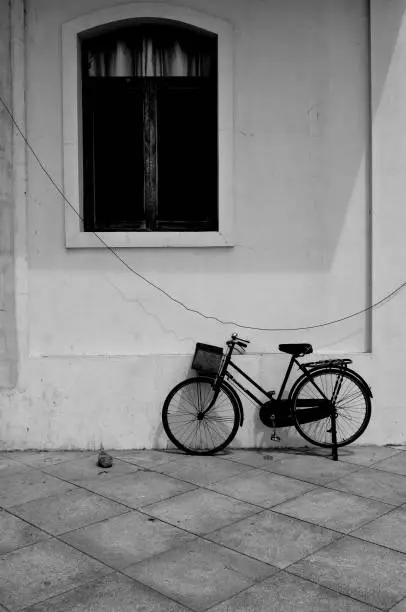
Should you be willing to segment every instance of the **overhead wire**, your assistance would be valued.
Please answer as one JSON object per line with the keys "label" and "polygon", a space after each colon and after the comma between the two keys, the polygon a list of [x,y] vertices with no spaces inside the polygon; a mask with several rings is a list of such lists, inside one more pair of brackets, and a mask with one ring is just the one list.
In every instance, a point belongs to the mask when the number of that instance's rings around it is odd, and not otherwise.
{"label": "overhead wire", "polygon": [[[393,290],[378,301],[362,309],[336,319],[320,323],[294,327],[264,327],[246,324],[230,320],[224,320],[214,315],[210,315],[190,306],[174,296],[160,286],[149,279],[139,272],[120,255],[115,248],[110,246],[97,231],[90,231],[108,251],[121,262],[122,265],[147,284],[178,305],[185,310],[208,320],[212,320],[224,325],[232,326],[248,330],[268,332],[291,331],[302,331],[330,326],[350,319],[370,311],[382,305],[391,299],[403,289],[406,285],[406,280]],[[83,223],[83,218],[75,207],[69,200],[49,172],[22,130],[16,120],[12,112],[2,96],[0,94],[0,101],[16,130],[19,134],[42,170],[56,190],[61,196],[65,202]]]}

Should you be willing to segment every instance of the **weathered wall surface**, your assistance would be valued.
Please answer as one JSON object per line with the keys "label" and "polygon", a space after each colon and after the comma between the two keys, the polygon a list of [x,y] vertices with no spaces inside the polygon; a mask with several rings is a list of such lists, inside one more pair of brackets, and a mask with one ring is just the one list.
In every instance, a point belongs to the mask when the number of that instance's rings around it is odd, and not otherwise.
{"label": "weathered wall surface", "polygon": [[[16,379],[16,347],[14,305],[14,275],[13,254],[14,232],[13,180],[12,165],[12,133],[10,117],[0,103],[0,387],[12,387]],[[10,108],[11,104],[11,74],[9,4],[7,0],[0,0],[0,94]]]}
{"label": "weathered wall surface", "polygon": [[[225,19],[234,26],[234,86],[235,98],[234,203],[236,223],[236,245],[233,249],[187,248],[126,249],[123,253],[131,266],[185,302],[206,313],[263,327],[295,327],[336,318],[365,306],[368,296],[368,61],[366,1],[301,0],[258,2],[247,0],[188,0],[187,6]],[[74,252],[65,250],[63,239],[64,203],[31,156],[29,161],[30,351],[37,356],[190,354],[196,337],[221,342],[229,330],[183,311],[127,271],[111,254],[100,249]],[[60,144],[62,118],[60,36],[61,24],[85,13],[121,2],[32,0],[27,3],[27,128],[29,137],[59,185],[63,182]],[[274,353],[278,342],[304,338],[313,342],[319,352],[365,352],[369,345],[367,318],[362,316],[339,327],[294,334],[252,334],[254,350],[259,353]]]}
{"label": "weathered wall surface", "polygon": [[[399,264],[406,256],[402,227],[406,173],[401,161],[406,159],[406,96],[402,68],[406,55],[405,0],[390,8],[385,0],[371,1],[371,54],[366,0],[269,0],[187,0],[190,7],[228,20],[234,28],[235,147],[234,151],[236,246],[226,249],[211,248],[123,249],[120,254],[137,270],[187,304],[219,318],[264,327],[300,327],[338,318],[366,307],[372,295],[377,300],[403,280]],[[181,309],[127,270],[106,250],[66,250],[64,243],[64,203],[30,154],[28,158],[27,271],[28,302],[26,323],[19,327],[20,345],[28,348],[22,357],[18,387],[4,396],[0,438],[5,448],[89,448],[100,443],[117,448],[163,447],[167,443],[160,422],[161,405],[169,389],[187,374],[196,340],[220,345],[236,326],[222,325]],[[366,313],[337,325],[300,331],[270,332],[240,331],[251,339],[251,354],[239,359],[267,389],[278,385],[287,359],[276,353],[278,342],[312,342],[319,356],[351,353],[356,368],[370,381],[374,391],[374,419],[361,441],[381,444],[406,441],[406,421],[402,389],[406,332],[404,321],[405,298],[402,294],[370,316]],[[26,58],[27,134],[34,148],[58,184],[62,185],[61,23],[115,3],[111,0],[28,0],[27,9]],[[269,434],[258,421],[254,408],[248,403],[246,424],[236,439],[237,446],[269,445]],[[284,432],[283,443],[297,442],[292,432]],[[19,214],[25,214],[21,200]]]}

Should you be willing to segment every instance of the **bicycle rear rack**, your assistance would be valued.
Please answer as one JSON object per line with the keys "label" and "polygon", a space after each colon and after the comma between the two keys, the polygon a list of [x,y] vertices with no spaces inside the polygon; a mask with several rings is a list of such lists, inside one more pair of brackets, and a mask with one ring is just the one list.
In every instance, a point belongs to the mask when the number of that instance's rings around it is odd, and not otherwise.
{"label": "bicycle rear rack", "polygon": [[312,369],[316,367],[326,367],[331,366],[346,367],[353,362],[352,361],[351,359],[345,359],[347,358],[343,359],[331,359],[305,363],[303,365]]}

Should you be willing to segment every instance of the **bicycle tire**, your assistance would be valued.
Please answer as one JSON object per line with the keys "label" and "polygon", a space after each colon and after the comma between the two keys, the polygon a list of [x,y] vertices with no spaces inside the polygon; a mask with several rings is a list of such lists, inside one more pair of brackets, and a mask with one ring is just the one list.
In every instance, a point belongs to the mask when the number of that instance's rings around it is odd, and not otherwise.
{"label": "bicycle tire", "polygon": [[199,414],[208,407],[213,396],[213,377],[207,376],[200,376],[182,381],[172,389],[165,400],[162,411],[162,421],[165,432],[172,443],[181,450],[189,454],[200,455],[208,455],[219,451],[226,447],[233,439],[237,433],[240,421],[240,410],[233,393],[228,387],[222,384],[215,404],[202,419],[197,418]]}
{"label": "bicycle tire", "polygon": [[[367,385],[358,375],[338,367],[328,367],[318,369],[313,372],[309,373],[309,378],[303,377],[294,388],[291,399],[291,407],[293,422],[296,429],[302,437],[312,444],[327,448],[333,448],[331,429],[331,405],[326,407],[321,395],[314,386],[311,381],[318,385],[328,399],[332,399],[333,389],[339,390],[334,405],[336,416],[337,447],[348,445],[360,437],[368,425],[371,417],[371,406],[370,395]],[[310,406],[314,400],[314,408]],[[341,383],[338,388],[338,386],[341,377]]]}

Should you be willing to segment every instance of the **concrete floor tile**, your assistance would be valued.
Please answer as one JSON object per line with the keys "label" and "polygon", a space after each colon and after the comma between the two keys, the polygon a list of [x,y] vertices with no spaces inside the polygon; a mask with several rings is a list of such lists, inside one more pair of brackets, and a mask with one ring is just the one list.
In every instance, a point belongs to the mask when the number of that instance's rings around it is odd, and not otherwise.
{"label": "concrete floor tile", "polygon": [[199,489],[179,495],[167,500],[141,508],[144,512],[184,529],[194,533],[203,534],[214,530],[261,511],[258,507],[242,502],[212,491]]}
{"label": "concrete floor tile", "polygon": [[194,485],[157,473],[150,471],[139,470],[130,474],[116,477],[112,479],[103,479],[84,481],[80,485],[90,490],[101,495],[109,498],[133,508],[136,508],[151,504],[173,496],[196,488]]}
{"label": "concrete floor tile", "polygon": [[356,446],[351,445],[340,448],[338,451],[339,460],[345,462],[356,464],[362,466],[370,466],[387,458],[395,456],[400,453],[400,451],[390,447],[376,446],[373,445],[369,446]]}
{"label": "concrete floor tile", "polygon": [[[285,447],[278,447],[274,449],[270,449],[275,461],[279,458],[283,458],[286,456],[298,455],[311,456],[319,456],[328,458],[332,458],[332,451],[330,448],[326,448],[313,445],[305,442],[306,446],[300,446],[287,448]],[[298,439],[304,442],[298,433]]]}
{"label": "concrete floor tile", "polygon": [[[119,470],[109,471],[96,468],[97,452],[0,452],[0,509],[0,561],[0,612],[97,612],[164,612],[179,612],[189,610],[217,612],[275,610],[369,612],[379,609],[406,612],[406,477],[403,473],[405,451],[397,447],[350,447],[339,450],[339,462],[333,462],[315,449],[227,450],[213,457],[193,457],[179,452],[145,451],[112,451]],[[109,569],[108,563],[137,580],[126,579]],[[52,471],[64,478],[72,478],[77,487],[51,475]],[[61,536],[62,543],[40,530]],[[331,551],[331,560],[325,560],[325,551]],[[94,571],[85,563],[94,563]]]}
{"label": "concrete floor tile", "polygon": [[373,468],[363,468],[327,485],[329,488],[355,494],[387,503],[393,505],[400,505],[406,502],[406,477],[377,470]]}
{"label": "concrete floor tile", "polygon": [[398,452],[394,455],[373,465],[374,469],[381,470],[392,473],[406,476],[406,451],[401,451],[403,452]]}
{"label": "concrete floor tile", "polygon": [[94,454],[94,452],[86,451],[12,451],[8,453],[9,458],[17,461],[29,467],[39,468],[58,464],[67,461],[84,458]]}
{"label": "concrete floor tile", "polygon": [[188,606],[198,612],[202,611],[273,574],[277,570],[270,566],[199,538],[194,542],[169,551],[126,569],[125,573],[146,584],[184,605]]}
{"label": "concrete floor tile", "polygon": [[390,513],[389,513],[354,531],[352,535],[360,538],[401,552],[406,553],[406,508],[393,509]]}
{"label": "concrete floor tile", "polygon": [[63,595],[25,609],[24,612],[188,612],[185,608],[161,595],[127,577],[115,573],[101,579],[77,588]]}
{"label": "concrete floor tile", "polygon": [[0,555],[10,552],[14,550],[37,542],[50,537],[49,535],[24,521],[16,517],[4,510],[0,510]]}
{"label": "concrete floor tile", "polygon": [[[269,450],[272,456],[274,461],[287,457],[298,456],[317,456],[326,458],[331,459],[332,455],[331,449],[327,448],[320,447],[313,445],[306,446],[302,446],[286,448],[287,447],[279,447]],[[299,441],[302,438],[299,436]]]}
{"label": "concrete floor tile", "polygon": [[348,533],[365,523],[374,519],[391,510],[392,506],[383,503],[328,489],[323,487],[309,492],[295,499],[281,504],[273,508],[274,511],[344,533]]}
{"label": "concrete floor tile", "polygon": [[341,536],[334,532],[319,526],[313,525],[266,510],[260,513],[239,522],[206,535],[206,538],[282,569],[334,540]]}
{"label": "concrete floor tile", "polygon": [[303,579],[286,573],[282,571],[261,583],[253,586],[223,603],[210,609],[210,612],[342,612],[376,612],[377,609]]}
{"label": "concrete floor tile", "polygon": [[406,594],[406,555],[368,542],[364,542],[350,536],[345,536],[288,568],[289,572],[309,579],[327,587],[381,609],[388,609],[403,599]]}
{"label": "concrete floor tile", "polygon": [[264,469],[276,473],[308,482],[322,485],[339,478],[345,476],[358,469],[357,466],[342,462],[336,462],[327,457],[323,457],[307,454],[296,454],[274,461],[268,462]]}
{"label": "concrete floor tile", "polygon": [[0,456],[0,479],[8,476],[14,473],[23,473],[30,469],[27,465],[25,465],[18,461],[8,456]]}
{"label": "concrete floor tile", "polygon": [[131,463],[144,468],[155,469],[155,466],[164,465],[179,458],[179,454],[165,451],[153,450],[148,451],[119,451],[111,452],[112,456],[125,462]]}
{"label": "concrete floor tile", "polygon": [[7,508],[33,500],[49,496],[56,493],[61,493],[75,488],[74,485],[64,482],[57,478],[30,468],[20,472],[12,473],[6,476],[0,476],[0,507]]}
{"label": "concrete floor tile", "polygon": [[13,612],[38,602],[90,581],[101,577],[111,571],[105,566],[62,543],[53,539],[52,539],[12,552],[0,557],[0,603]]}
{"label": "concrete floor tile", "polygon": [[110,500],[105,499],[97,495],[81,489],[77,489],[68,492],[33,501],[13,507],[12,511],[20,517],[54,535],[59,534],[85,526],[95,522],[130,511],[127,507]]}
{"label": "concrete floor tile", "polygon": [[261,470],[255,470],[236,475],[212,484],[206,485],[210,489],[243,501],[249,502],[267,508],[302,494],[316,487],[316,485],[308,483],[284,476]]}
{"label": "concrete floor tile", "polygon": [[291,455],[292,454],[281,450],[278,454],[274,449],[226,449],[221,456],[220,458],[244,464],[248,466],[261,468],[267,466],[270,461],[274,461]]}
{"label": "concrete floor tile", "polygon": [[115,459],[111,468],[103,469],[97,465],[98,453],[94,453],[86,457],[63,462],[55,465],[50,465],[44,466],[41,468],[49,474],[56,476],[70,482],[79,483],[88,479],[96,479],[101,476],[104,480],[113,479],[122,474],[134,472],[138,470],[137,466]]}
{"label": "concrete floor tile", "polygon": [[225,460],[215,456],[211,457],[203,456],[185,456],[159,468],[160,472],[195,484],[204,486],[209,483],[218,481],[223,479],[245,471],[251,471],[250,467],[243,464]]}
{"label": "concrete floor tile", "polygon": [[116,569],[120,569],[128,566],[183,543],[192,541],[196,537],[176,527],[146,516],[136,511],[106,520],[93,525],[76,530],[60,536],[63,541],[94,557]]}
{"label": "concrete floor tile", "polygon": [[331,457],[331,450],[314,446],[284,447],[272,446],[268,448],[248,449],[234,449],[226,448],[220,455],[222,458],[244,463],[253,467],[263,468],[267,466],[270,462],[296,456],[314,456]]}

